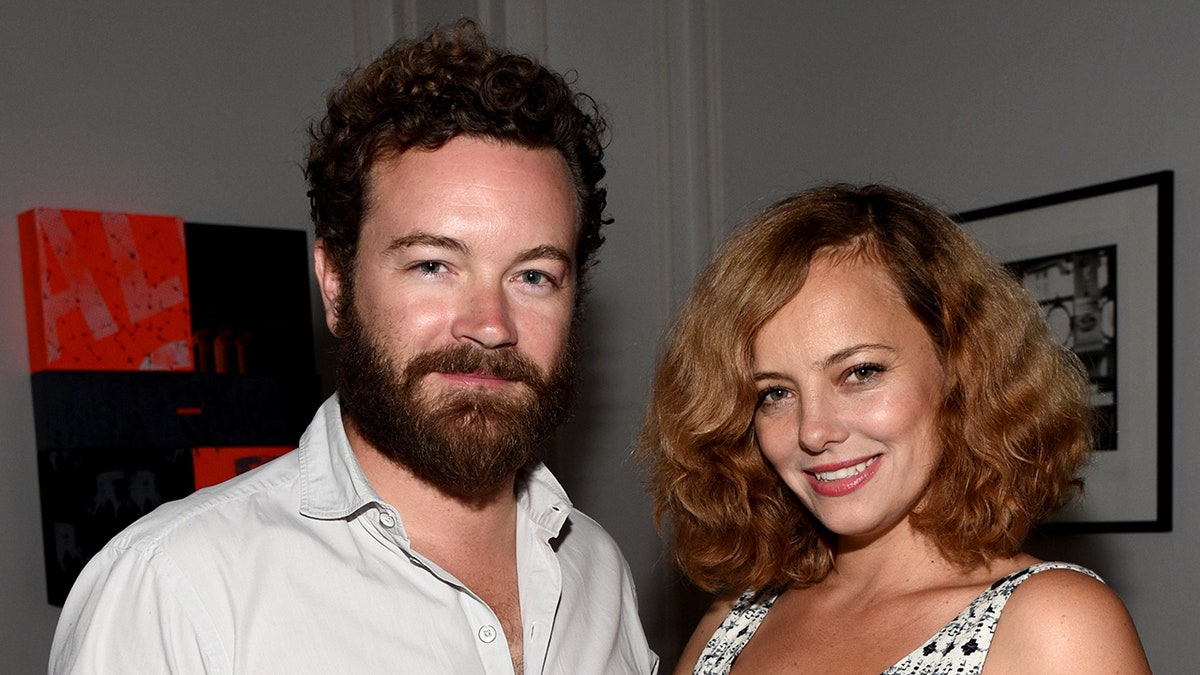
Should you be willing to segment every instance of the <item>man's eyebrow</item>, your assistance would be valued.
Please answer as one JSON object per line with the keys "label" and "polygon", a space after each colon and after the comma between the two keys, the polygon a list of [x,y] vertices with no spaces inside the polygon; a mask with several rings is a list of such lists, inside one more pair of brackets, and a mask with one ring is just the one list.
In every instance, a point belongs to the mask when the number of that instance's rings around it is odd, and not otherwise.
{"label": "man's eyebrow", "polygon": [[[422,232],[412,234],[395,238],[385,249],[385,254],[395,252],[412,246],[422,246],[447,249],[463,254],[470,254],[470,247],[461,240],[451,237]],[[550,259],[558,261],[568,266],[573,264],[573,258],[568,252],[559,247],[551,245],[542,245],[521,252],[517,258],[517,262],[525,262],[542,259]]]}
{"label": "man's eyebrow", "polygon": [[469,246],[461,240],[450,237],[428,233],[419,232],[393,239],[383,253],[392,253],[413,246],[424,246],[447,249],[464,254],[469,253]]}
{"label": "man's eyebrow", "polygon": [[573,265],[573,258],[564,250],[556,246],[548,245],[541,245],[523,252],[518,256],[517,261],[524,262],[541,259],[550,259],[558,261],[566,265]]}

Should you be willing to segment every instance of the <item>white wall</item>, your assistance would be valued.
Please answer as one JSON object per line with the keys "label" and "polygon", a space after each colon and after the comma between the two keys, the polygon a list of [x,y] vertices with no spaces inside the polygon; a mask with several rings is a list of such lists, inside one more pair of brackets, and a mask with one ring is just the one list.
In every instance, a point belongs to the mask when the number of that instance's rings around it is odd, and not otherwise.
{"label": "white wall", "polygon": [[322,110],[322,96],[338,72],[354,63],[354,37],[350,6],[318,0],[171,2],[79,2],[30,0],[7,3],[0,13],[0,234],[0,420],[0,533],[0,671],[15,673],[43,672],[58,611],[46,603],[33,424],[16,219],[16,213],[38,205],[173,214],[195,221],[307,229],[307,203],[300,167],[306,120]]}
{"label": "white wall", "polygon": [[1200,586],[1193,581],[1200,552],[1200,498],[1190,487],[1200,480],[1198,393],[1188,385],[1197,377],[1200,275],[1191,259],[1200,246],[1200,126],[1200,46],[1194,38],[1200,7],[1188,2],[861,2],[721,4],[719,23],[724,202],[731,220],[786,192],[829,179],[890,181],[937,199],[951,210],[965,210],[1165,169],[1175,170],[1175,368],[1166,376],[1174,379],[1174,529],[1171,533],[1076,536],[1042,543],[1044,550],[1094,566],[1125,597],[1157,673],[1195,672],[1200,663]]}
{"label": "white wall", "polygon": [[[635,568],[648,631],[668,664],[691,625],[663,559],[630,453],[660,333],[712,241],[765,201],[825,179],[889,180],[935,198],[957,211],[1163,169],[1176,170],[1176,248],[1196,251],[1200,100],[1200,48],[1190,34],[1200,15],[1189,3],[1061,2],[744,2],[524,0],[457,0],[450,9],[477,14],[513,44],[542,53],[553,68],[578,70],[578,82],[607,108],[613,123],[609,160],[610,211],[616,218],[595,275],[588,317],[587,387],[579,411],[552,458],[575,501],[613,532]],[[0,454],[7,464],[0,476],[0,654],[7,672],[40,672],[58,611],[45,604],[34,443],[15,214],[36,205],[173,213],[191,220],[307,228],[307,208],[299,163],[305,125],[338,72],[435,15],[435,1],[389,0],[160,3],[23,0],[0,10],[0,217],[10,245],[0,247],[0,378]],[[1190,580],[1200,547],[1197,526],[1200,498],[1182,489],[1200,479],[1200,463],[1189,450],[1199,436],[1196,393],[1175,388],[1175,529],[1173,533],[1089,536],[1051,542],[1050,549],[1098,568],[1127,599],[1157,672],[1192,672],[1200,662],[1200,588]],[[1176,259],[1176,382],[1193,382],[1197,361],[1189,357],[1200,323],[1192,298],[1200,291],[1200,277],[1183,254]]]}

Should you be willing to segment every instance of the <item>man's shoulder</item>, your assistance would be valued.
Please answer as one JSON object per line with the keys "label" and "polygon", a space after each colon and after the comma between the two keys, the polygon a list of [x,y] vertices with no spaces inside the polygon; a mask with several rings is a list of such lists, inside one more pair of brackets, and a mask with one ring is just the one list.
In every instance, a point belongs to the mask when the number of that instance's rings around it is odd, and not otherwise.
{"label": "man's shoulder", "polygon": [[558,537],[550,541],[562,565],[576,569],[588,582],[606,584],[619,579],[626,579],[630,574],[629,565],[617,542],[599,522],[579,509],[572,507]]}
{"label": "man's shoulder", "polygon": [[164,503],[128,527],[111,540],[106,548],[147,552],[169,545],[184,545],[197,538],[213,541],[212,537],[223,532],[233,534],[230,529],[238,530],[253,529],[258,522],[276,517],[279,510],[293,510],[298,502],[298,487],[299,470],[297,452],[293,451],[270,461],[251,471],[216,485],[199,490],[181,499]]}
{"label": "man's shoulder", "polygon": [[604,527],[596,520],[578,508],[571,506],[563,531],[564,539],[573,539],[576,546],[584,546],[590,549],[597,549],[612,550],[617,548],[616,542]]}

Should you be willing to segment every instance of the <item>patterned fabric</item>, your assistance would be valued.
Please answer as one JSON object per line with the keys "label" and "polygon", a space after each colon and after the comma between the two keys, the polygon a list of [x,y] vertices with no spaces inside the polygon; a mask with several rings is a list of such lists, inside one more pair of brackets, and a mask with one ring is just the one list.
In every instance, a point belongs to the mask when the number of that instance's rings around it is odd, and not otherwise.
{"label": "patterned fabric", "polygon": [[753,635],[783,589],[765,589],[760,592],[750,588],[737,599],[721,625],[707,643],[694,669],[694,675],[717,675],[728,673],[737,657]]}
{"label": "patterned fabric", "polygon": [[[1068,569],[1102,580],[1094,572],[1076,565],[1060,562],[1042,562],[1003,577],[983,592],[943,629],[899,662],[886,670],[883,675],[930,675],[959,674],[968,675],[980,673],[1001,613],[1008,599],[1020,584],[1034,574],[1051,569]],[[694,675],[723,675],[729,672],[735,660],[755,632],[783,589],[767,589],[760,591],[750,589],[741,595],[705,647],[693,671]]]}

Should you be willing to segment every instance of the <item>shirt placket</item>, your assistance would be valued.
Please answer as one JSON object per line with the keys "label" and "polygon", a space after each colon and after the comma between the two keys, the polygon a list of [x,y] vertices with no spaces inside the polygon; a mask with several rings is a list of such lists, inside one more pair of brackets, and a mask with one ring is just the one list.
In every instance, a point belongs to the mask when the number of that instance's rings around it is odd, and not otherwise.
{"label": "shirt placket", "polygon": [[399,517],[390,506],[383,505],[378,508],[375,520],[376,531],[413,564],[454,590],[457,594],[461,611],[469,627],[484,672],[488,675],[513,675],[512,657],[500,621],[489,605],[452,575],[411,549]]}

